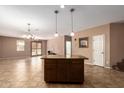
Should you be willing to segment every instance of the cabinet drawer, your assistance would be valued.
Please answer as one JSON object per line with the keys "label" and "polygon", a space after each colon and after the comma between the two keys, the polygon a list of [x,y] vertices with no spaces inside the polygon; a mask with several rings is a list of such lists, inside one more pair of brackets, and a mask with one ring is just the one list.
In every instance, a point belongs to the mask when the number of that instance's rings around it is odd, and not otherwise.
{"label": "cabinet drawer", "polygon": [[50,59],[46,59],[45,62],[45,64],[56,64],[56,60]]}
{"label": "cabinet drawer", "polygon": [[73,64],[79,64],[83,63],[83,60],[82,59],[78,60],[74,59],[71,61]]}
{"label": "cabinet drawer", "polygon": [[56,62],[57,60],[57,64],[66,64],[66,60],[64,59],[57,59]]}

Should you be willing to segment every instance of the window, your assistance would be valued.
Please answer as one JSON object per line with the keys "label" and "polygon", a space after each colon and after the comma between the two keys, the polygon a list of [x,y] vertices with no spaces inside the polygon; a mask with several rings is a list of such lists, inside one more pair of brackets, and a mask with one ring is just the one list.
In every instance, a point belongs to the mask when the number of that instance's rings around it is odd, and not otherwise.
{"label": "window", "polygon": [[23,40],[17,40],[16,45],[17,43],[17,49],[15,50],[20,51],[24,51],[25,47],[25,41]]}
{"label": "window", "polygon": [[34,42],[36,41],[32,42],[32,56],[37,56],[41,55],[41,42]]}

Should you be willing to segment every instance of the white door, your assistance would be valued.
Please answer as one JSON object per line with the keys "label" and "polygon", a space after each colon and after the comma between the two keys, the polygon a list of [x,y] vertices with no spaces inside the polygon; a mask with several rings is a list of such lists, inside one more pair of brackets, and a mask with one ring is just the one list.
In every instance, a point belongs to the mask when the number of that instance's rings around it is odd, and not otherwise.
{"label": "white door", "polygon": [[103,66],[104,66],[104,60],[105,62],[104,53],[105,55],[104,48],[104,43],[105,45],[104,41],[105,43],[104,36],[105,35],[97,35],[99,36],[94,36],[93,39],[93,61],[94,65]]}
{"label": "white door", "polygon": [[71,56],[71,41],[66,41],[66,54],[67,58],[69,56]]}

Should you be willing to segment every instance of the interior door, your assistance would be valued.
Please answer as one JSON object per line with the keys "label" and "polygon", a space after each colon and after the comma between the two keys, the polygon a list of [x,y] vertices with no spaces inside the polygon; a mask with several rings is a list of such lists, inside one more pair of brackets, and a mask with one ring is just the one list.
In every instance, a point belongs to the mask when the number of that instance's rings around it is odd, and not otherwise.
{"label": "interior door", "polygon": [[93,61],[94,65],[103,66],[104,66],[104,59],[105,61],[104,54],[104,43],[105,45],[104,41],[105,43],[104,36],[105,35],[97,35],[99,36],[94,36],[93,39]]}
{"label": "interior door", "polygon": [[66,56],[68,57],[69,56],[70,58],[71,54],[71,41],[66,41]]}

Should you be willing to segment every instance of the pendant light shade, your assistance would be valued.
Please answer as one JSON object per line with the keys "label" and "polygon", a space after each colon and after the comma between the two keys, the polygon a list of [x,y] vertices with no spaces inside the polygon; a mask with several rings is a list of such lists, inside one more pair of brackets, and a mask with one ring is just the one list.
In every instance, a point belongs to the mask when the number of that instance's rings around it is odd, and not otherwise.
{"label": "pendant light shade", "polygon": [[71,25],[72,29],[70,30],[72,30],[70,34],[72,36],[74,36],[73,27],[73,15],[74,9],[72,9],[74,8],[70,9],[71,15]]}
{"label": "pendant light shade", "polygon": [[74,36],[74,32],[71,32],[70,35],[73,36]]}
{"label": "pendant light shade", "polygon": [[60,11],[56,10],[53,12],[55,13],[56,21],[56,31],[54,35],[56,37],[60,36],[59,35],[57,31],[57,15],[59,12]]}
{"label": "pendant light shade", "polygon": [[55,33],[54,36],[57,37],[59,36],[58,33]]}

